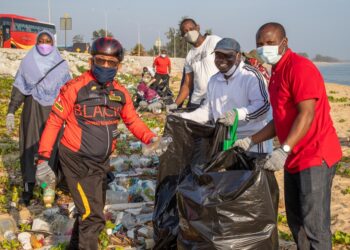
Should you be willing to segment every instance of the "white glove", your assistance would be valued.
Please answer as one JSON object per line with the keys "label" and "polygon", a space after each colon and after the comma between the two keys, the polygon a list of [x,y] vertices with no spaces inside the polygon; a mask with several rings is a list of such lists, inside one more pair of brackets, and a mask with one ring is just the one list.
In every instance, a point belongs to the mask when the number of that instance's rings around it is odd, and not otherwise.
{"label": "white glove", "polygon": [[55,180],[56,177],[55,174],[51,168],[48,163],[48,161],[44,161],[37,165],[36,176],[36,181],[39,186],[41,186],[42,183],[50,183]]}
{"label": "white glove", "polygon": [[232,126],[234,124],[236,116],[236,114],[235,110],[232,110],[227,112],[217,120],[219,121],[217,122],[224,124],[226,126]]}
{"label": "white glove", "polygon": [[8,113],[6,117],[6,125],[7,131],[9,134],[14,130],[15,124],[15,119],[14,114],[10,113]]}
{"label": "white glove", "polygon": [[243,149],[245,151],[249,150],[250,148],[254,146],[254,144],[251,138],[252,137],[246,137],[242,139],[238,139],[233,145],[233,147],[239,147]]}
{"label": "white glove", "polygon": [[278,148],[277,150],[276,148],[268,158],[264,165],[264,169],[272,171],[277,171],[283,169],[288,155],[286,152],[284,152],[282,148]]}
{"label": "white glove", "polygon": [[148,110],[153,113],[158,113],[159,109],[161,112],[162,104],[159,102],[155,102],[148,105]]}
{"label": "white glove", "polygon": [[168,113],[172,111],[173,110],[177,109],[178,107],[179,106],[175,103],[171,104],[166,106],[166,112]]}

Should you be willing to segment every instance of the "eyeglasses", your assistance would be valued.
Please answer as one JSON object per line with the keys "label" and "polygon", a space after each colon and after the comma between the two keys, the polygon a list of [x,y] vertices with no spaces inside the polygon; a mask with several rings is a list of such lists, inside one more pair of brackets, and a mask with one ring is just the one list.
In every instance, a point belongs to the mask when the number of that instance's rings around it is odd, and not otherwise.
{"label": "eyeglasses", "polygon": [[107,63],[107,66],[112,68],[118,66],[119,62],[120,61],[115,60],[103,59],[105,58],[98,57],[94,57],[94,62],[96,65],[103,66]]}

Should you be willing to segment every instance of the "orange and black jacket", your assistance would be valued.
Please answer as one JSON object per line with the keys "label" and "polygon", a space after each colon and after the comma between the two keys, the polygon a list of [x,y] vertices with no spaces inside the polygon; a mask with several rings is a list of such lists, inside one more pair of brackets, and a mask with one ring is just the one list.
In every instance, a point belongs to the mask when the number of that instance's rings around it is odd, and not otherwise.
{"label": "orange and black jacket", "polygon": [[61,142],[64,146],[80,155],[94,160],[98,162],[104,162],[114,150],[116,145],[117,127],[119,121],[121,118],[129,130],[139,139],[144,143],[148,144],[155,135],[141,120],[135,110],[130,95],[126,89],[115,81],[102,85],[97,82],[91,72],[92,71],[88,71],[80,76],[68,82],[61,88],[60,93],[56,99],[42,135],[39,145],[39,160],[46,160],[50,158],[51,152],[57,136],[64,122],[65,124],[64,133]]}

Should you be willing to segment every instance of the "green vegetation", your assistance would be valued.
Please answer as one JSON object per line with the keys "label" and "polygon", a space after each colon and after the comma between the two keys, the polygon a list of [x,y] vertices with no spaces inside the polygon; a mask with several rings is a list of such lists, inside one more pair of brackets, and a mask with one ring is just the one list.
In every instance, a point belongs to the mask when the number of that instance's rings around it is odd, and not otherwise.
{"label": "green vegetation", "polygon": [[1,247],[1,249],[12,250],[14,250],[21,249],[21,245],[19,241],[15,240],[11,240],[11,241],[5,239],[5,240],[2,241],[0,245]]}
{"label": "green vegetation", "polygon": [[343,119],[341,119],[337,122],[342,123],[346,121],[347,120]]}
{"label": "green vegetation", "polygon": [[347,188],[341,191],[344,195],[349,194],[350,194],[350,187],[347,187]]}
{"label": "green vegetation", "polygon": [[283,232],[285,231],[278,230],[278,232],[279,238],[280,238],[286,241],[293,241],[293,237],[291,233]]}
{"label": "green vegetation", "polygon": [[331,94],[337,94],[339,92],[335,91],[332,90],[328,92]]}
{"label": "green vegetation", "polygon": [[337,231],[333,234],[332,238],[332,242],[337,244],[350,245],[350,234],[348,233],[346,233],[341,231]]}
{"label": "green vegetation", "polygon": [[328,98],[329,102],[336,103],[340,102],[341,103],[349,101],[349,99],[350,98],[344,97],[337,98],[332,96],[328,96]]}

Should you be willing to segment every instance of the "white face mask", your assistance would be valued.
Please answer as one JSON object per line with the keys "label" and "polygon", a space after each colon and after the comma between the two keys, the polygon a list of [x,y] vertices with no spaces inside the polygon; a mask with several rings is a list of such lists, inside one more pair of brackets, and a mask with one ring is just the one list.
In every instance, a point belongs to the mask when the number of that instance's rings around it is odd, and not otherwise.
{"label": "white face mask", "polygon": [[161,54],[161,57],[165,58],[166,56],[166,54]]}
{"label": "white face mask", "polygon": [[265,46],[259,47],[256,49],[257,53],[261,58],[262,60],[268,64],[269,64],[273,65],[278,63],[282,56],[282,55],[278,55],[279,45],[274,45],[272,46]]}
{"label": "white face mask", "polygon": [[224,74],[225,76],[229,76],[233,75],[233,74],[235,71],[237,67],[237,65],[235,64],[225,73]]}
{"label": "white face mask", "polygon": [[184,37],[186,41],[187,42],[193,44],[195,44],[197,41],[200,33],[196,30],[190,30],[192,31],[188,31],[184,36]]}

